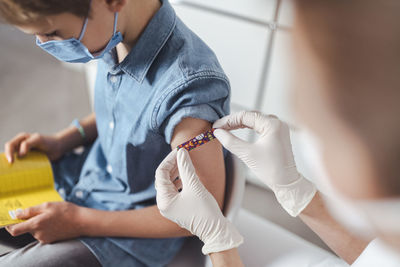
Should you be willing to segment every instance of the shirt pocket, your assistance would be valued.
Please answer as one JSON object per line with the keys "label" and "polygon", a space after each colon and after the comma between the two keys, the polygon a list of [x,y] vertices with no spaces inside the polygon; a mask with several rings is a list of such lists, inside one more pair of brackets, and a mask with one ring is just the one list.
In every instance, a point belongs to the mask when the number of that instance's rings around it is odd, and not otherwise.
{"label": "shirt pocket", "polygon": [[155,176],[155,172],[158,166],[171,149],[168,144],[166,144],[161,136],[154,136],[147,138],[145,142],[141,144],[135,146],[130,143],[127,144],[126,149],[126,157],[127,175],[131,193],[137,193],[145,190],[150,187],[154,187]]}

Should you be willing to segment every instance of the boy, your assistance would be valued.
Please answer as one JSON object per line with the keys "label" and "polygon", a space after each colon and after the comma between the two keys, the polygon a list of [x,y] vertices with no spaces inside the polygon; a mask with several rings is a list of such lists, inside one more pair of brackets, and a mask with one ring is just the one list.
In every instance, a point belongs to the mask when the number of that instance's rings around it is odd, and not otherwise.
{"label": "boy", "polygon": [[[0,266],[162,266],[168,263],[181,247],[183,239],[178,237],[190,235],[178,226],[163,218],[155,205],[154,173],[158,165],[171,150],[188,139],[211,128],[211,123],[229,112],[229,83],[212,51],[178,19],[168,1],[150,0],[0,0],[0,16],[26,33],[36,35],[39,46],[60,60],[71,62],[86,62],[100,57],[95,92],[95,113],[54,135],[20,134],[5,145],[5,152],[12,165],[14,152],[23,157],[31,148],[45,151],[52,161],[57,189],[67,202],[49,203],[21,211],[18,217],[27,221],[6,228],[14,236],[29,232],[39,241],[0,257]],[[201,179],[222,207],[224,197],[225,177],[222,148],[218,142],[211,142],[191,152],[191,156]],[[80,155],[66,152],[85,144],[85,151]]]}

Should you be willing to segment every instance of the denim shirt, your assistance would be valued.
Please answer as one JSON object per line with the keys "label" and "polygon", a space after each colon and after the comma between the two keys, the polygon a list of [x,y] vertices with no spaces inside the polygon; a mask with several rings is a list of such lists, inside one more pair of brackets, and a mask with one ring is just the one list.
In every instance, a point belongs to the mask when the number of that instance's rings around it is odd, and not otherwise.
{"label": "denim shirt", "polygon": [[[106,55],[99,63],[95,91],[95,108],[98,137],[85,156],[78,181],[68,188],[64,188],[66,199],[79,205],[102,210],[120,210],[137,209],[156,204],[155,200],[156,192],[154,187],[155,171],[159,164],[171,150],[171,140],[175,126],[187,117],[196,118],[213,122],[229,113],[230,85],[215,55],[206,44],[182,23],[167,0],[164,0],[160,9],[151,20],[134,47],[123,61],[118,65],[115,50]],[[172,259],[182,244],[182,239],[99,238],[82,238],[82,240],[97,257],[104,266],[162,266]],[[67,187],[65,182],[58,181],[58,187]]]}

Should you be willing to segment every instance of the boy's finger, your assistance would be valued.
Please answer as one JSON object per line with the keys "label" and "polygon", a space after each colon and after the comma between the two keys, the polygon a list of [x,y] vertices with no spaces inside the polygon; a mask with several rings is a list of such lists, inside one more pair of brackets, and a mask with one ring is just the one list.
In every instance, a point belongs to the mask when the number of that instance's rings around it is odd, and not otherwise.
{"label": "boy's finger", "polygon": [[25,156],[31,149],[35,147],[39,144],[41,140],[41,136],[37,134],[33,134],[35,135],[32,135],[25,140],[21,142],[19,152],[19,156]]}
{"label": "boy's finger", "polygon": [[33,230],[32,226],[32,222],[28,220],[29,221],[27,221],[12,225],[6,227],[6,229],[10,234],[11,235],[15,237],[23,234],[31,232]]}
{"label": "boy's finger", "polygon": [[42,211],[42,206],[40,205],[38,206],[30,207],[26,209],[19,209],[15,211],[15,214],[18,219],[26,220],[35,216],[41,213]]}
{"label": "boy's finger", "polygon": [[14,149],[11,143],[9,142],[8,141],[5,145],[5,155],[7,159],[8,162],[11,163],[13,162],[13,159]]}
{"label": "boy's finger", "polygon": [[19,134],[11,140],[5,144],[5,154],[9,163],[12,163],[14,160],[14,154],[18,149],[19,146],[22,141],[29,137],[29,134],[25,133],[21,133]]}

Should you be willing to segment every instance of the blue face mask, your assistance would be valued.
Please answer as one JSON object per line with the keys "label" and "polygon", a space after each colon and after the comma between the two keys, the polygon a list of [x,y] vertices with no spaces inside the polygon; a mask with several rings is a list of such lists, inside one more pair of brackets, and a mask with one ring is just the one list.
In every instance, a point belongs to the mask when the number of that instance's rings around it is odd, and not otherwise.
{"label": "blue face mask", "polygon": [[122,42],[123,38],[120,32],[117,33],[116,30],[118,18],[118,13],[115,13],[114,26],[113,35],[106,47],[100,52],[94,55],[90,53],[86,46],[81,43],[81,41],[85,33],[87,26],[88,22],[88,18],[85,20],[79,39],[73,38],[67,40],[57,41],[50,41],[42,43],[36,38],[36,44],[45,51],[61,61],[72,63],[85,63],[90,61],[90,60],[102,58],[105,54],[115,47],[118,43]]}

